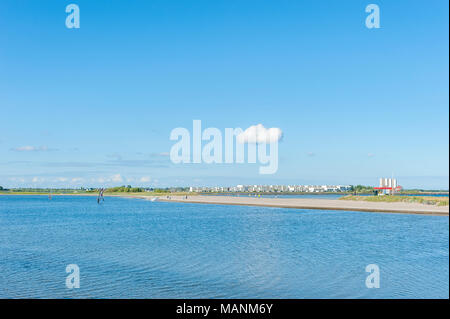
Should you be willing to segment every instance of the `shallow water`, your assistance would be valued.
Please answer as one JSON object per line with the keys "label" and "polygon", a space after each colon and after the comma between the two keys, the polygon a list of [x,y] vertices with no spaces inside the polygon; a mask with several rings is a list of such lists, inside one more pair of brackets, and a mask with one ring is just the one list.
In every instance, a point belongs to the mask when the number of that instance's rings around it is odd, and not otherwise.
{"label": "shallow water", "polygon": [[[234,298],[449,298],[449,217],[353,212],[305,210],[276,208],[153,202],[138,199],[108,198],[98,206],[95,197],[69,196],[54,196],[50,202],[46,196],[0,196],[0,298],[7,298]],[[366,276],[365,267],[369,264],[377,264],[380,269],[380,289],[368,289],[365,285]],[[80,269],[80,289],[66,289],[66,268],[67,264],[77,264]]]}

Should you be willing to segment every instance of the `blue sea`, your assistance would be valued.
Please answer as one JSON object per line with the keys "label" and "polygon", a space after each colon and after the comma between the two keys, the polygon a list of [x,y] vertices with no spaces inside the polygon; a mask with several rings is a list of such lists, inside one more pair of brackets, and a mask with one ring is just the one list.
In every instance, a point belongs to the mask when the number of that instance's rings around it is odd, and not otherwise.
{"label": "blue sea", "polygon": [[[400,214],[310,210],[276,208],[153,202],[137,199],[107,197],[103,203],[97,204],[96,197],[78,196],[54,196],[51,201],[45,196],[0,196],[0,298],[449,298],[449,217]],[[68,289],[66,285],[66,267],[69,263],[78,265],[80,272],[80,288]],[[380,273],[380,288],[366,288],[366,267],[369,263],[378,265]]]}

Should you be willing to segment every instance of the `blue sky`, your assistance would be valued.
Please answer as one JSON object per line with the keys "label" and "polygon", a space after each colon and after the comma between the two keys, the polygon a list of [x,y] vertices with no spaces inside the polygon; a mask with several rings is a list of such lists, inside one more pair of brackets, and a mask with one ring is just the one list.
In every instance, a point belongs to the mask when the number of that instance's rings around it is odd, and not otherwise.
{"label": "blue sky", "polygon": [[[401,185],[408,188],[448,189],[449,143],[449,84],[448,1],[377,1],[381,12],[381,29],[367,29],[365,25],[367,1],[64,1],[4,1],[0,3],[0,183],[3,187],[32,186],[70,187],[123,185],[164,186],[259,184],[377,184],[379,177],[397,176]],[[167,155],[174,142],[169,140],[170,131],[177,127],[191,128],[194,119],[202,120],[203,127],[231,128],[262,124],[266,127],[278,127],[284,132],[279,147],[279,169],[275,175],[260,175],[256,164],[173,164]],[[80,6],[81,29],[67,29],[65,8],[71,2]]]}

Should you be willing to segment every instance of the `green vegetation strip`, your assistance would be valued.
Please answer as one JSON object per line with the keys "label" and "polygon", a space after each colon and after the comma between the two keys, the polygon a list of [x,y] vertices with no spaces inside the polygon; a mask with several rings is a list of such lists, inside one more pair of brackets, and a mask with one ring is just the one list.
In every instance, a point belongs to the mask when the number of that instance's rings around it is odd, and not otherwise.
{"label": "green vegetation strip", "polygon": [[401,202],[418,203],[431,205],[444,206],[449,206],[449,197],[425,196],[401,196],[397,195],[391,196],[386,195],[384,196],[362,196],[351,195],[340,198],[340,200],[368,201],[373,202]]}

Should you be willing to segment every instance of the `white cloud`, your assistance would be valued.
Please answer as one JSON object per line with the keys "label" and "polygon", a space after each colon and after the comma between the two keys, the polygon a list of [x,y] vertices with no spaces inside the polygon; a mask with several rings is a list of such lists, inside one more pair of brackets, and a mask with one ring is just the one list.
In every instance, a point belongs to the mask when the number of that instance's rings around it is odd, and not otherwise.
{"label": "white cloud", "polygon": [[11,149],[14,151],[22,152],[31,151],[36,151],[36,147],[32,146],[20,146],[22,147],[18,147]]}
{"label": "white cloud", "polygon": [[107,181],[102,177],[98,177],[100,178],[91,178],[91,182],[105,183],[103,182]]}
{"label": "white cloud", "polygon": [[33,177],[32,179],[32,183],[37,183],[44,182],[45,180],[44,178],[40,177]]}
{"label": "white cloud", "polygon": [[258,124],[249,127],[243,132],[237,136],[237,142],[242,143],[267,143],[276,142],[280,140],[282,136],[282,132],[280,128],[272,128],[266,129],[262,124]]}
{"label": "white cloud", "polygon": [[375,155],[376,154],[370,153],[368,153],[368,157],[374,157]]}
{"label": "white cloud", "polygon": [[75,177],[71,179],[71,183],[79,183],[83,181],[83,178],[77,177]]}
{"label": "white cloud", "polygon": [[27,145],[26,146],[22,146],[10,149],[13,151],[22,152],[29,152],[46,151],[54,151],[57,149],[51,149],[46,146],[39,146],[39,147]]}
{"label": "white cloud", "polygon": [[[91,178],[91,182],[102,183],[121,182],[125,181],[124,180],[120,174],[116,174],[109,177],[103,177]],[[127,181],[130,181],[130,179],[127,179]]]}
{"label": "white cloud", "polygon": [[146,183],[144,182],[150,182],[151,178],[147,176],[144,176],[140,178],[140,182]]}
{"label": "white cloud", "polygon": [[120,174],[116,174],[112,176],[111,179],[112,182],[123,182],[123,179],[121,175]]}
{"label": "white cloud", "polygon": [[56,181],[61,182],[65,182],[69,179],[64,177],[63,177],[60,177],[56,178]]}

